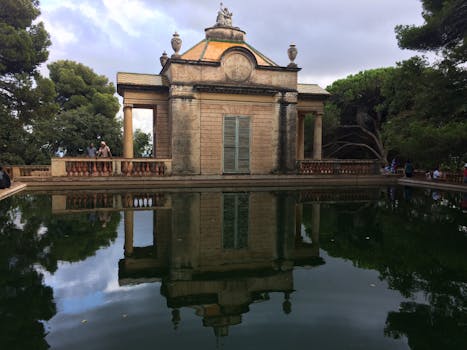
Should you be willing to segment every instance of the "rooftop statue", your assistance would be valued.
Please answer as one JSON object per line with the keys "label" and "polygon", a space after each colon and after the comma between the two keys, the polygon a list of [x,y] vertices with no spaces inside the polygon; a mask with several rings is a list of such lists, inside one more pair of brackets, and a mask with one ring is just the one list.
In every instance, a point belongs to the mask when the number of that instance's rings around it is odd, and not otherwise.
{"label": "rooftop statue", "polygon": [[223,8],[223,4],[221,1],[216,21],[216,26],[228,27],[232,27],[232,17],[233,13],[229,12],[228,8],[224,7]]}

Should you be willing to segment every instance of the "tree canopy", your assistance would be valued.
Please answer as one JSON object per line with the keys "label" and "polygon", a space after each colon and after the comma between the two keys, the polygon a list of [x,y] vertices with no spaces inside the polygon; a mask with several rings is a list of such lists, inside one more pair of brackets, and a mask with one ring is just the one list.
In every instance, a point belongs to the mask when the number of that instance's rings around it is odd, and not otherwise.
{"label": "tree canopy", "polygon": [[387,110],[384,97],[381,90],[384,82],[392,72],[393,68],[382,68],[361,72],[336,81],[326,89],[332,94],[326,108],[326,117],[338,119],[340,123],[332,141],[325,146],[325,153],[329,158],[338,154],[342,157],[349,156],[353,157],[376,158],[386,163],[387,149],[383,142],[381,132],[382,126],[387,118]]}
{"label": "tree canopy", "polygon": [[40,13],[37,0],[0,0],[0,123],[2,127],[0,131],[0,162],[11,163],[29,163],[37,161],[39,154],[32,154],[31,146],[35,144],[35,140],[30,131],[36,120],[44,116],[49,110],[49,105],[53,91],[39,78],[38,69],[39,65],[48,59],[48,48],[51,42],[42,22],[35,22]]}
{"label": "tree canopy", "polygon": [[56,91],[55,102],[58,107],[58,112],[38,125],[36,132],[43,145],[48,145],[48,149],[51,155],[60,147],[67,149],[67,154],[72,156],[82,154],[89,143],[104,140],[112,149],[114,155],[121,153],[122,146],[121,135],[121,122],[115,118],[120,106],[118,100],[115,96],[115,87],[106,77],[95,73],[92,69],[80,63],[67,60],[61,60],[49,64],[50,80]]}
{"label": "tree canopy", "polygon": [[423,17],[426,21],[422,26],[400,25],[395,28],[400,47],[424,51],[434,51],[442,53],[442,60],[429,65],[427,58],[415,56],[392,67],[368,70],[337,81],[327,88],[333,94],[326,107],[326,118],[338,119],[338,126],[330,136],[326,137],[325,157],[353,158],[370,157],[385,161],[388,155],[414,160],[415,167],[432,168],[440,166],[446,170],[459,170],[460,163],[467,162],[467,70],[464,64],[467,56],[465,40],[467,33],[467,3],[461,0],[423,0]]}
{"label": "tree canopy", "polygon": [[398,43],[401,48],[423,51],[440,51],[448,59],[453,60],[458,63],[462,63],[466,61],[467,57],[467,44],[466,40],[467,32],[467,3],[463,0],[422,0],[424,24],[420,26],[408,25],[400,25],[396,26],[396,32]]}

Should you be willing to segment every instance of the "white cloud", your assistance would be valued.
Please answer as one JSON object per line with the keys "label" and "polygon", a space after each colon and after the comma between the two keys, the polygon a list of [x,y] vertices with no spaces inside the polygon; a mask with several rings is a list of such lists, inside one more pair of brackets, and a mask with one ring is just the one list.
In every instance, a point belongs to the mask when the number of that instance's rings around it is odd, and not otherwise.
{"label": "white cloud", "polygon": [[56,49],[60,50],[65,48],[69,44],[77,42],[77,38],[72,29],[73,28],[68,28],[62,25],[58,25],[44,17],[43,21],[46,29],[49,34],[50,34],[52,42]]}
{"label": "white cloud", "polygon": [[133,37],[140,37],[147,29],[147,24],[155,23],[159,24],[172,24],[169,18],[157,10],[149,7],[139,0],[102,0],[106,10],[106,15],[107,19],[117,24],[129,35]]}

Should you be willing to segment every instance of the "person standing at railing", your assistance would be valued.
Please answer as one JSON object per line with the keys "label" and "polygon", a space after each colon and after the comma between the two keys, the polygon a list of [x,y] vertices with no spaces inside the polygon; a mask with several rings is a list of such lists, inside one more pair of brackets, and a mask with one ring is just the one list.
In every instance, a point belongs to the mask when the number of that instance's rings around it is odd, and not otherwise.
{"label": "person standing at railing", "polygon": [[414,170],[413,166],[410,160],[407,160],[405,164],[404,171],[405,171],[405,175],[407,178],[411,178],[413,174],[413,170]]}
{"label": "person standing at railing", "polygon": [[89,146],[88,146],[86,150],[88,158],[95,158],[97,154],[97,150],[92,142],[91,142]]}
{"label": "person standing at railing", "polygon": [[112,157],[112,154],[110,149],[103,140],[102,142],[101,140],[101,145],[98,151],[97,152],[97,156],[100,157],[107,158]]}
{"label": "person standing at railing", "polygon": [[463,177],[463,183],[466,184],[467,184],[467,163],[464,164]]}
{"label": "person standing at railing", "polygon": [[[86,149],[87,156],[90,158],[96,158],[97,156],[97,149],[95,148],[94,143],[91,142],[89,146]],[[92,174],[93,172],[93,163],[91,160],[88,164],[88,170],[89,174]]]}

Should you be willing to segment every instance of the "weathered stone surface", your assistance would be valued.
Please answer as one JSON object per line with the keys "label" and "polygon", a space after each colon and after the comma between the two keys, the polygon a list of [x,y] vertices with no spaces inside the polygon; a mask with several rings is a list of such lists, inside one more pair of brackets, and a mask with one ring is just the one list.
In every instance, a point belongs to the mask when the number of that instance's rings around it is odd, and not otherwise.
{"label": "weathered stone surface", "polygon": [[226,27],[211,27],[205,29],[206,34],[206,38],[212,40],[224,40],[237,41],[241,42],[245,41],[245,35],[246,33],[238,28]]}
{"label": "weathered stone surface", "polygon": [[[298,84],[298,73],[300,69],[295,66],[284,67],[278,65],[245,42],[245,32],[231,25],[231,12],[221,6],[215,27],[205,29],[206,38],[182,55],[178,55],[180,41],[176,35],[173,41],[176,55],[165,61],[160,75],[137,75],[129,73],[118,73],[118,91],[124,98],[124,103],[132,104],[134,108],[152,108],[153,112],[155,143],[154,154],[157,158],[172,158],[172,175],[223,174],[224,120],[225,116],[242,117],[234,120],[248,120],[249,130],[249,154],[242,151],[249,159],[249,174],[294,173],[297,156],[303,157],[303,147],[297,144],[297,139],[303,144],[303,131],[298,126],[298,113],[323,113],[323,102],[328,96],[326,91],[313,84]],[[297,54],[293,48],[288,51],[292,62]],[[235,139],[235,148],[240,142]]]}

